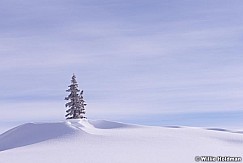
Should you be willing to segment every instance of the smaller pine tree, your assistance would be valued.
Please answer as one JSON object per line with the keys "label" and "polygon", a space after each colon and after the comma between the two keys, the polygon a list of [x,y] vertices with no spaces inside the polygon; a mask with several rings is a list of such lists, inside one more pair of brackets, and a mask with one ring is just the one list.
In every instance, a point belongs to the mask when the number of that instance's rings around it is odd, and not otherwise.
{"label": "smaller pine tree", "polygon": [[[67,102],[65,106],[69,108],[66,112],[67,113],[65,117],[67,118],[65,119],[82,119],[87,118],[83,115],[85,115],[85,106],[87,105],[84,100],[83,95],[83,90],[80,92],[81,91],[78,88],[78,84],[76,78],[77,77],[73,74],[71,82],[71,85],[69,85],[69,89],[65,91],[70,93],[68,97],[65,97],[65,100],[69,100],[69,102]],[[80,93],[79,95],[79,91]]]}

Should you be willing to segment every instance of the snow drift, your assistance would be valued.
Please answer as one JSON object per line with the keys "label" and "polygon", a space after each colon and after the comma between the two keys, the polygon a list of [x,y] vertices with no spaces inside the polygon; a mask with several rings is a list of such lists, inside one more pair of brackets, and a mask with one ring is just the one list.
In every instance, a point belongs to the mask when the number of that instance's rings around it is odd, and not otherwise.
{"label": "snow drift", "polygon": [[68,120],[70,121],[55,123],[30,123],[19,126],[0,135],[0,162],[23,163],[44,163],[51,163],[55,162],[62,163],[75,162],[90,163],[125,163],[123,162],[132,163],[136,162],[145,163],[156,163],[160,162],[179,163],[187,163],[194,162],[195,156],[207,155],[212,156],[242,156],[243,144],[243,133],[234,133],[227,130],[217,129],[207,129],[187,127],[156,127],[140,126],[102,120],[97,121],[77,120]]}
{"label": "snow drift", "polygon": [[37,143],[51,139],[53,139],[67,135],[74,134],[78,130],[73,127],[69,125],[66,123],[43,123],[45,124],[37,123],[29,123],[22,125],[12,129],[0,135],[0,151],[28,145]]}

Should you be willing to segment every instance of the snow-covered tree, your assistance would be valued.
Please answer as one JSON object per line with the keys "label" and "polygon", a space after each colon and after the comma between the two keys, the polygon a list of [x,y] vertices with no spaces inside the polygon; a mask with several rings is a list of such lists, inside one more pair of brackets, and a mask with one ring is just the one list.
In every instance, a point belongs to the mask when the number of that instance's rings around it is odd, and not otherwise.
{"label": "snow-covered tree", "polygon": [[[64,98],[66,99],[64,100],[69,100],[69,102],[67,102],[65,106],[69,108],[66,112],[67,112],[66,117],[66,119],[82,119],[87,118],[83,115],[85,115],[85,106],[87,105],[84,100],[83,97],[83,90],[80,92],[81,91],[78,88],[78,84],[76,80],[76,76],[73,74],[71,82],[71,86],[70,84],[68,91],[67,89],[66,92],[70,92],[69,96]],[[79,95],[79,91],[80,93]]]}

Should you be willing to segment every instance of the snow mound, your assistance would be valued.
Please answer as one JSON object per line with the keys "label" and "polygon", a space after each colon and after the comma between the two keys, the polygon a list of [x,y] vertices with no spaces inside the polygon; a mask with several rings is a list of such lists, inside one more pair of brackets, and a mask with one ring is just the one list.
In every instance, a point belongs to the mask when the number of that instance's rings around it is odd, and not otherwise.
{"label": "snow mound", "polygon": [[53,123],[29,123],[21,125],[10,130],[0,135],[0,151],[16,148],[38,143],[52,139],[57,139],[62,138],[66,136],[70,136],[75,134],[88,135],[86,134],[93,135],[102,135],[102,131],[99,130],[101,129],[105,129],[124,128],[133,127],[133,125],[129,125],[121,123],[116,122],[104,121],[106,120],[91,121],[91,122],[85,119],[82,120],[78,119],[70,119],[65,122]]}
{"label": "snow mound", "polygon": [[79,129],[89,128],[93,128],[95,127],[91,124],[89,122],[87,119],[69,119],[71,120],[67,120],[67,123],[70,125]]}
{"label": "snow mound", "polygon": [[89,121],[89,123],[93,125],[95,128],[104,129],[108,129],[123,128],[127,128],[138,127],[137,125],[127,124],[118,122],[114,122],[105,120],[97,120],[95,121]]}
{"label": "snow mound", "polygon": [[218,131],[224,132],[235,133],[239,133],[239,134],[243,133],[243,131],[235,131],[221,128],[206,128],[207,130]]}
{"label": "snow mound", "polygon": [[121,163],[132,163],[136,162],[143,163],[157,163],[161,162],[178,163],[186,163],[194,162],[195,156],[242,156],[243,142],[243,133],[228,132],[224,129],[214,128],[208,129],[192,127],[169,126],[165,127],[151,126],[140,126],[108,121],[104,120],[92,121],[86,120],[69,120],[65,122],[53,123],[30,123],[19,126],[6,132],[0,136],[0,163],[33,163],[51,163],[55,162],[62,163],[74,162],[91,163],[104,163],[108,162]]}
{"label": "snow mound", "polygon": [[61,123],[28,123],[14,128],[0,135],[0,151],[19,147],[37,143],[51,139],[53,139],[76,133],[77,129],[64,122],[59,122]]}
{"label": "snow mound", "polygon": [[207,128],[207,130],[219,131],[226,132],[233,132],[231,131],[226,129],[220,128]]}

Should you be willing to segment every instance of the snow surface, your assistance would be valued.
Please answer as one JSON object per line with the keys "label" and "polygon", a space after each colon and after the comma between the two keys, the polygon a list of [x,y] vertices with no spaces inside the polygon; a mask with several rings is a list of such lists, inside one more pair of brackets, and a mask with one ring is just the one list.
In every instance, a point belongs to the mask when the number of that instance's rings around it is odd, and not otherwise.
{"label": "snow surface", "polygon": [[101,120],[96,121],[80,120],[68,120],[70,121],[55,123],[29,123],[14,128],[0,135],[0,163],[70,163],[122,163],[158,163],[162,162],[173,163],[188,163],[195,162],[193,157],[202,155],[217,156],[242,156],[243,146],[243,134],[240,132],[236,132],[220,129],[211,128],[207,129],[188,127],[168,127],[142,126],[126,124]]}

